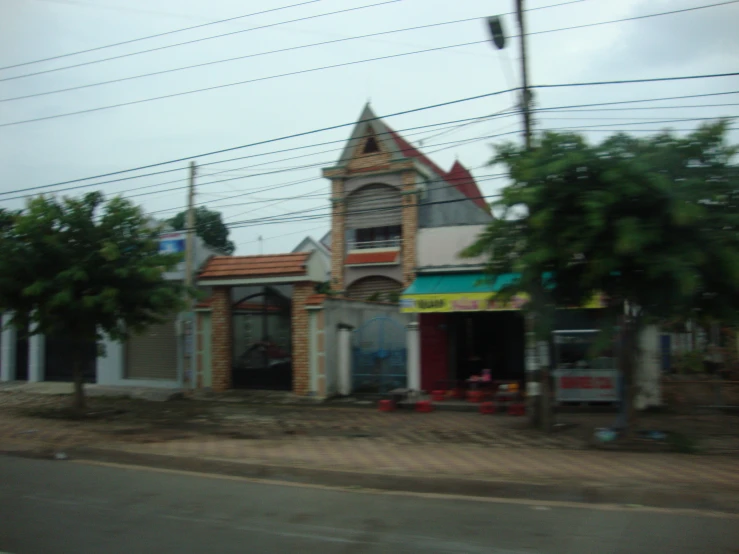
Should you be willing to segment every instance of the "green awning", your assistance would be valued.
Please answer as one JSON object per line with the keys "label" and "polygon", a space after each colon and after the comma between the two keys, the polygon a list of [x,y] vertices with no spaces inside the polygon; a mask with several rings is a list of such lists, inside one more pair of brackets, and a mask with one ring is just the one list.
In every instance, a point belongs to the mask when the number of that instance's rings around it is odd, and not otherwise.
{"label": "green awning", "polygon": [[493,282],[491,276],[483,273],[465,273],[463,274],[425,275],[418,276],[412,284],[404,291],[403,295],[451,294],[460,293],[488,293],[499,292],[504,287],[514,282],[518,278],[518,274],[502,274],[495,277]]}

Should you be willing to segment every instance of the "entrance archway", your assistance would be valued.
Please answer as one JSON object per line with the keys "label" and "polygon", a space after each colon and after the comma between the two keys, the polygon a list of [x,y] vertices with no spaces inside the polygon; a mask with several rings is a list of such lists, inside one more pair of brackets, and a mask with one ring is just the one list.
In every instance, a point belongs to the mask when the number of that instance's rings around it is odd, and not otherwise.
{"label": "entrance archway", "polygon": [[292,384],[291,300],[270,287],[264,286],[261,291],[245,296],[232,304],[233,360],[232,387],[237,388],[245,388],[271,390],[291,390]]}

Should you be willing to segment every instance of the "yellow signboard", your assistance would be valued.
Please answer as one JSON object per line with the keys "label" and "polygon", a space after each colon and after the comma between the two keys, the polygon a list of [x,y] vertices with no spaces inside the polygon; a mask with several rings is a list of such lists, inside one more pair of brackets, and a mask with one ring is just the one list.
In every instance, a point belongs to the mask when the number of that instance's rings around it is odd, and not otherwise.
{"label": "yellow signboard", "polygon": [[[402,295],[400,302],[400,311],[406,313],[470,312],[481,311],[512,311],[521,310],[528,300],[528,295],[517,295],[506,302],[495,300],[495,294],[487,292],[481,293],[458,293],[436,294]],[[587,309],[602,308],[604,304],[600,296],[596,296],[592,300],[582,307]]]}

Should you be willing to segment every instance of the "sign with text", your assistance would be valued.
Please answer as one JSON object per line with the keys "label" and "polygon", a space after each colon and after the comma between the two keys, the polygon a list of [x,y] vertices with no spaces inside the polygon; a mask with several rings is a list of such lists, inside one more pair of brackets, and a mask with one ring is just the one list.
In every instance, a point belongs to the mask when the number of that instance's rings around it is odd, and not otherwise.
{"label": "sign with text", "polygon": [[617,369],[595,369],[584,368],[580,369],[555,369],[556,399],[559,402],[619,402],[618,391],[618,381],[619,377]]}
{"label": "sign with text", "polygon": [[182,232],[174,232],[172,233],[167,233],[160,235],[159,248],[159,253],[184,253],[186,245],[186,233]]}

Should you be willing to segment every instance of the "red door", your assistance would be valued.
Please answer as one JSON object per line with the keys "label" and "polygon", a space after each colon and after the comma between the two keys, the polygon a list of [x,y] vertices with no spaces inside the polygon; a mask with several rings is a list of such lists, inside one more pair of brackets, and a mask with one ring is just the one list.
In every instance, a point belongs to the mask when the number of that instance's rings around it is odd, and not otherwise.
{"label": "red door", "polygon": [[439,381],[447,380],[449,375],[448,364],[448,315],[441,313],[419,314],[419,321],[421,348],[421,389],[428,391],[433,389]]}

